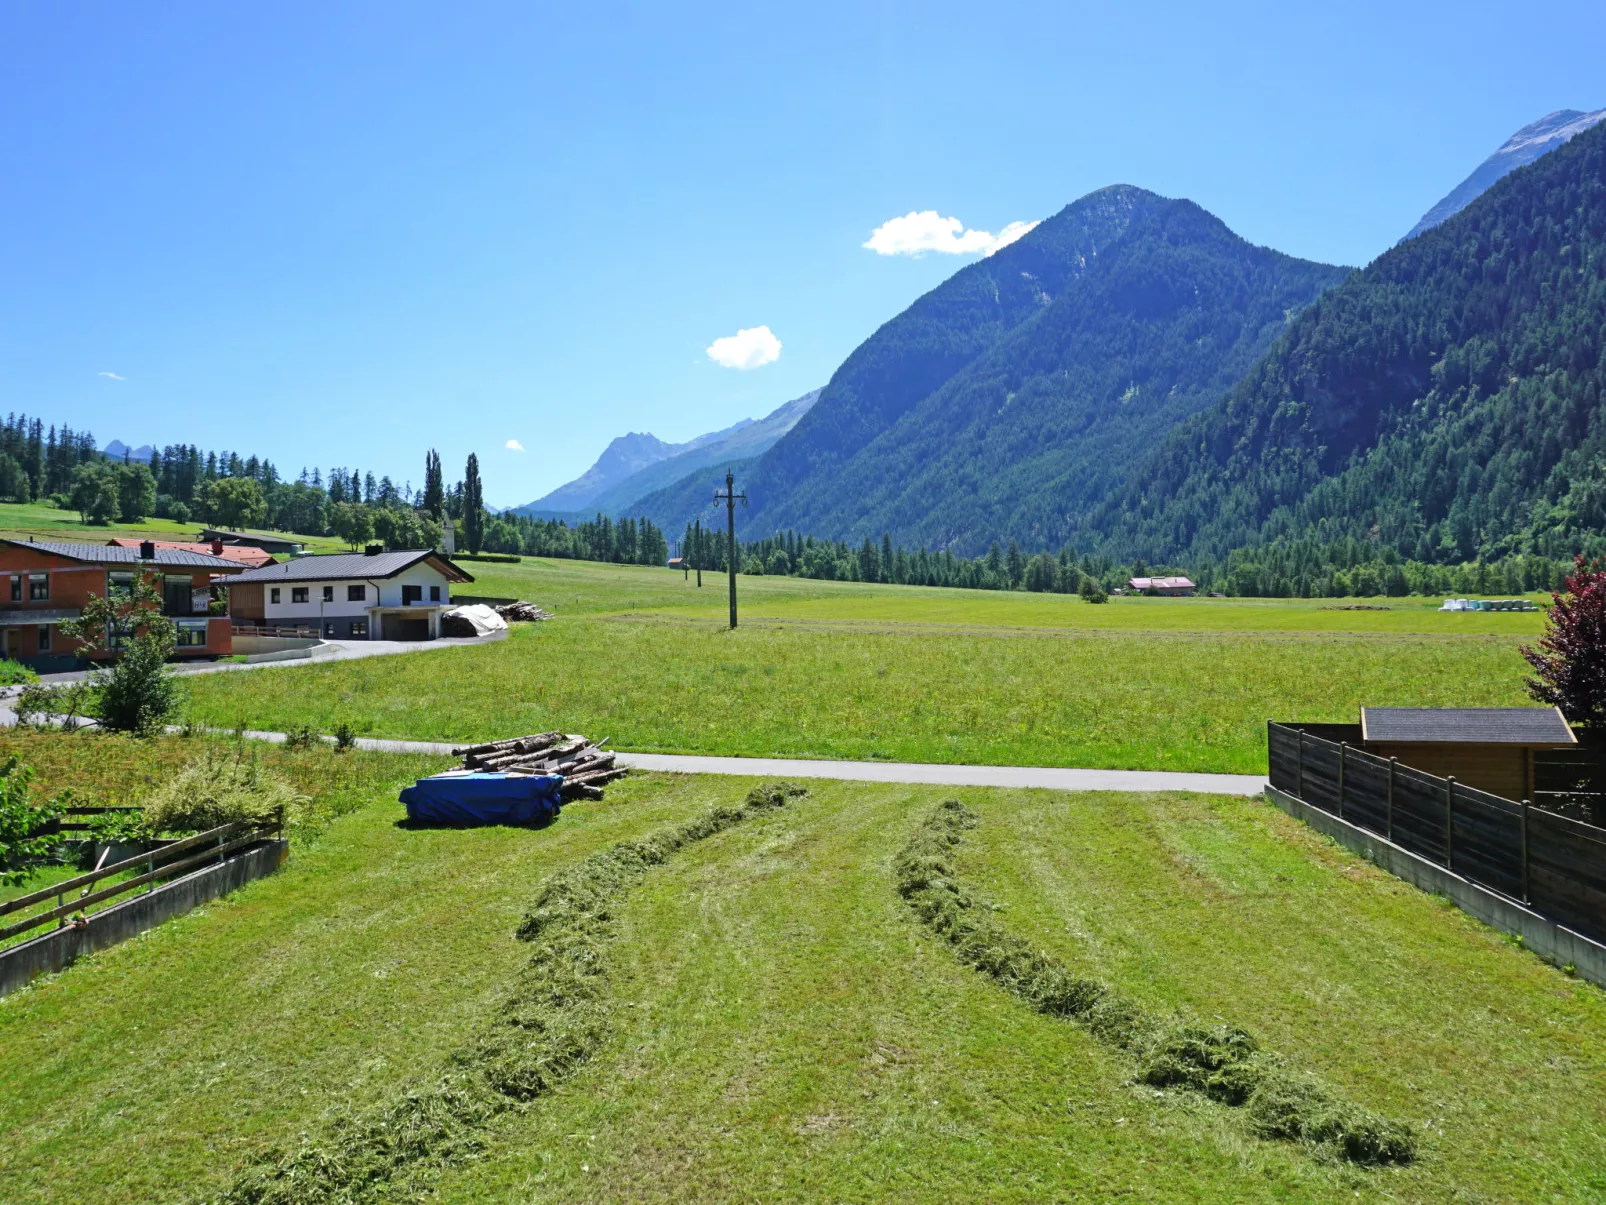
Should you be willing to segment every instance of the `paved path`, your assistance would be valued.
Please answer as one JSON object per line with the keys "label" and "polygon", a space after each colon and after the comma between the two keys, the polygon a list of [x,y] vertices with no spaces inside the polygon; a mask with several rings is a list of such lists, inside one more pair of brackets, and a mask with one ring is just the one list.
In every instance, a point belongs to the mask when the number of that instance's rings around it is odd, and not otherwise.
{"label": "paved path", "polygon": [[[618,764],[644,770],[681,773],[804,778],[958,786],[1033,788],[1085,791],[1188,791],[1206,793],[1252,795],[1261,794],[1268,779],[1251,775],[1033,767],[727,757],[618,752]],[[358,738],[357,746],[371,751],[450,755],[457,746],[450,743]],[[278,743],[285,739],[281,733],[250,730],[246,737]]]}

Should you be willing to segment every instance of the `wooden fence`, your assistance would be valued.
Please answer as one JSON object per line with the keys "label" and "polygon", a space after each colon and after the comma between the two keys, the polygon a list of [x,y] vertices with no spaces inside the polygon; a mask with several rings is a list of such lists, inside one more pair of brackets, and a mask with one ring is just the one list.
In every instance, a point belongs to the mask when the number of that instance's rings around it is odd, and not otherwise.
{"label": "wooden fence", "polygon": [[1532,805],[1526,800],[1515,802],[1461,784],[1452,777],[1440,778],[1366,752],[1341,738],[1349,726],[1291,725],[1268,723],[1269,775],[1271,786],[1518,902],[1554,921],[1598,941],[1606,941],[1606,830]]}
{"label": "wooden fence", "polygon": [[[276,835],[277,829],[258,829],[242,823],[230,823],[184,839],[164,844],[144,853],[0,903],[0,918],[56,901],[43,911],[0,927],[0,943],[53,921],[65,927],[74,913],[86,913],[91,907],[142,887],[152,891],[160,880],[170,879],[215,862],[222,862],[228,855]],[[130,877],[99,888],[94,885],[132,871]]]}

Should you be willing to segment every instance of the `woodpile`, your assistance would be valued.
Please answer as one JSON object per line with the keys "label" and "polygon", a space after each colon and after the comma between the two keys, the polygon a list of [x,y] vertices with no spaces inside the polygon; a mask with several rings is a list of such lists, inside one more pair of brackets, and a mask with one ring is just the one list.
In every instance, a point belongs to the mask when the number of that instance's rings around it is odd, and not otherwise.
{"label": "woodpile", "polygon": [[553,615],[535,604],[525,601],[518,601],[513,603],[497,606],[496,610],[503,620],[509,623],[520,622],[538,622],[553,619]]}
{"label": "woodpile", "polygon": [[453,756],[461,756],[464,770],[536,775],[562,774],[564,781],[561,790],[563,799],[603,799],[603,786],[629,773],[627,768],[615,766],[615,754],[602,748],[608,740],[594,744],[585,736],[556,732],[549,732],[453,749]]}

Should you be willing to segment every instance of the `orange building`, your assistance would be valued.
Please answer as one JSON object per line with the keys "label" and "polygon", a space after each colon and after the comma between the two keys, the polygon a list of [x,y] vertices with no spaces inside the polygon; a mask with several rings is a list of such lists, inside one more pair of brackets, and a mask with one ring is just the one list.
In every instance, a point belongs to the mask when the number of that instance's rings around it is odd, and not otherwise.
{"label": "orange building", "polygon": [[171,618],[178,634],[174,657],[187,659],[215,657],[232,653],[231,623],[227,616],[209,615],[212,585],[247,569],[246,565],[200,551],[160,548],[148,540],[136,547],[75,542],[41,542],[0,539],[0,653],[43,672],[70,670],[87,658],[85,652],[58,632],[60,622],[78,618],[88,598],[129,586],[137,572],[158,585],[164,596],[164,614]]}

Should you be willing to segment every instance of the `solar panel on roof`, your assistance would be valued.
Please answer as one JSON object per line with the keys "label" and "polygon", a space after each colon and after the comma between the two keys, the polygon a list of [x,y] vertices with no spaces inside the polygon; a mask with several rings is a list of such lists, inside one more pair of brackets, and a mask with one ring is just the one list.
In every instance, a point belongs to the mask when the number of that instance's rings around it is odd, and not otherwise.
{"label": "solar panel on roof", "polygon": [[1362,737],[1368,742],[1397,743],[1564,745],[1577,743],[1570,728],[1557,708],[1368,708],[1361,708]]}

